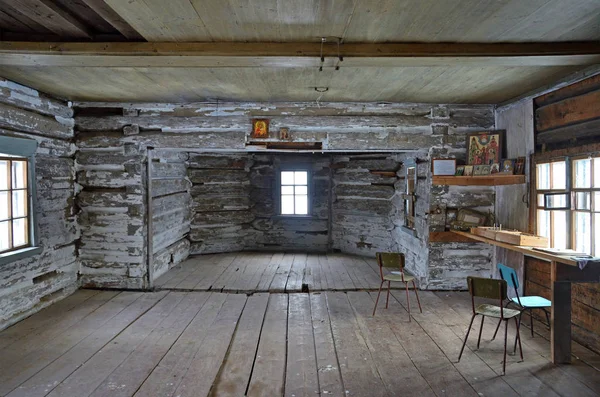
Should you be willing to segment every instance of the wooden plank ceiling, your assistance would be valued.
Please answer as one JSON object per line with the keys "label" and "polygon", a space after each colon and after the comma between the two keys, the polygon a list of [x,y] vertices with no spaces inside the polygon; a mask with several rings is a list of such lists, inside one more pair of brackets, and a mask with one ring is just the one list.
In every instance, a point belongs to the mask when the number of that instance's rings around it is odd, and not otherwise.
{"label": "wooden plank ceiling", "polygon": [[[3,42],[194,42],[287,43],[292,52],[301,47],[299,43],[320,45],[321,37],[328,37],[324,69],[319,73],[320,57],[316,54],[306,57],[293,57],[286,53],[275,59],[245,54],[243,61],[230,54],[210,58],[200,53],[196,58],[173,52],[173,59],[132,52],[129,58],[119,58],[114,54],[83,52],[84,58],[42,57],[17,45],[0,53],[0,76],[73,100],[140,101],[199,101],[209,99],[249,101],[359,101],[499,103],[598,63],[600,51],[563,53],[553,57],[498,54],[487,58],[485,44],[510,42],[527,43],[563,43],[568,48],[570,42],[581,41],[600,46],[600,3],[596,0],[460,0],[449,2],[434,0],[370,0],[308,1],[185,0],[0,0],[0,37]],[[391,43],[480,43],[481,53],[468,57],[432,56],[416,60],[402,53],[387,58],[371,56],[353,57],[343,53],[350,44]],[[337,62],[336,37],[343,40],[341,50],[346,62]],[[316,93],[313,87],[329,87],[326,93]]]}

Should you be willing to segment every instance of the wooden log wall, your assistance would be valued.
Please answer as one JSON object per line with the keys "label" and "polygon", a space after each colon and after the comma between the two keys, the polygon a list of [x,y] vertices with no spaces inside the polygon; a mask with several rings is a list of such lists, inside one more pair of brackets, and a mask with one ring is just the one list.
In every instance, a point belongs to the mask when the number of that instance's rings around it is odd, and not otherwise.
{"label": "wooden log wall", "polygon": [[[225,155],[190,154],[188,175],[193,184],[191,191],[193,202],[193,218],[190,239],[192,243],[191,252],[195,254],[247,250],[273,250],[323,252],[328,251],[329,183],[329,172],[330,156],[322,155],[233,154]],[[294,218],[278,216],[276,179],[276,172],[281,166],[290,163],[301,165],[311,170],[312,208],[311,218]]]}
{"label": "wooden log wall", "polygon": [[111,147],[87,145],[79,148],[76,156],[77,180],[81,190],[77,196],[77,203],[80,209],[81,238],[78,251],[81,264],[80,275],[81,286],[94,287],[128,289],[140,289],[148,287],[147,268],[147,226],[146,213],[147,209],[146,182],[146,148],[129,142]]}
{"label": "wooden log wall", "polygon": [[[446,209],[458,208],[464,201],[469,207],[493,208],[493,189],[479,188],[469,193],[469,187],[446,189],[432,186],[427,163],[431,156],[464,158],[466,151],[466,132],[494,129],[494,114],[492,106],[409,104],[344,103],[236,103],[220,102],[180,104],[77,103],[76,128],[78,132],[77,143],[81,150],[108,151],[118,148],[148,146],[206,150],[239,151],[237,155],[205,154],[197,162],[191,155],[189,163],[189,177],[194,185],[191,190],[194,208],[190,236],[192,253],[221,252],[225,250],[274,247],[290,242],[289,247],[304,247],[292,244],[289,238],[312,243],[311,247],[328,247],[371,255],[378,249],[398,249],[407,252],[407,265],[419,278],[423,287],[442,288],[464,288],[466,275],[472,270],[478,274],[491,273],[491,255],[483,244],[436,243],[433,257],[429,258],[428,235],[440,225],[429,226],[431,214],[430,201],[443,207],[443,220],[441,226],[445,225]],[[254,140],[249,137],[251,120],[257,116],[270,119],[270,134],[262,143],[279,141],[279,127],[289,127],[290,138],[284,142],[303,143],[320,143],[323,149],[342,152],[395,151],[424,160],[417,192],[417,230],[415,234],[405,233],[401,227],[403,221],[401,196],[404,186],[401,179],[393,185],[370,185],[373,196],[366,199],[378,198],[378,189],[391,191],[379,205],[373,207],[375,217],[390,208],[391,220],[380,227],[369,226],[373,234],[361,240],[360,234],[351,230],[352,212],[362,213],[355,193],[366,194],[365,181],[353,183],[344,178],[343,171],[336,172],[335,191],[338,222],[331,216],[331,230],[336,222],[336,234],[328,232],[329,245],[323,245],[324,223],[294,226],[297,230],[289,231],[290,225],[269,216],[271,200],[258,201],[256,196],[269,190],[260,182],[271,177],[273,167],[267,155],[249,154]],[[305,234],[302,239],[297,235],[301,230]]]}
{"label": "wooden log wall", "polygon": [[[427,286],[431,289],[466,289],[466,276],[490,277],[493,271],[492,261],[494,253],[494,248],[486,243],[455,242],[429,242],[429,262],[427,280]],[[461,208],[470,209],[488,214],[488,218],[493,218],[495,198],[495,190],[493,186],[455,186],[433,185],[429,193],[429,208],[427,212],[429,221],[429,232],[439,232],[449,229],[452,222]],[[435,148],[430,149],[428,158],[445,158],[453,155],[464,164],[466,159],[466,151],[462,143],[453,147]],[[431,184],[431,173],[428,169],[428,180]]]}
{"label": "wooden log wall", "polygon": [[153,239],[152,243],[153,261],[153,279],[157,278],[175,265],[186,259],[189,255],[190,249],[190,242],[188,236],[190,230],[191,214],[191,196],[189,191],[191,183],[187,177],[187,170],[186,161],[189,155],[184,152],[164,152],[159,149],[153,151],[151,155],[153,159],[151,172],[152,194],[152,225]]}
{"label": "wooden log wall", "polygon": [[600,138],[600,89],[600,74],[587,79],[541,96],[534,99],[535,113],[535,138],[537,150],[548,149],[557,149],[597,142]]}
{"label": "wooden log wall", "polygon": [[76,240],[80,237],[74,201],[75,186],[73,130],[72,110],[67,103],[45,96],[34,90],[0,78],[0,135],[34,139],[39,143],[35,158],[37,183],[37,216],[39,231],[40,245],[43,249],[41,254],[0,266],[0,330],[63,298],[73,292],[77,287],[77,278],[78,266],[76,254]]}
{"label": "wooden log wall", "polygon": [[394,221],[402,210],[402,200],[396,200],[396,186],[400,178],[397,174],[402,166],[398,155],[381,153],[383,154],[344,156],[334,156],[333,165],[333,189],[334,197],[332,205],[332,234],[333,248],[345,252],[363,255],[374,256],[376,252],[388,252],[398,250],[391,233],[396,225]]}

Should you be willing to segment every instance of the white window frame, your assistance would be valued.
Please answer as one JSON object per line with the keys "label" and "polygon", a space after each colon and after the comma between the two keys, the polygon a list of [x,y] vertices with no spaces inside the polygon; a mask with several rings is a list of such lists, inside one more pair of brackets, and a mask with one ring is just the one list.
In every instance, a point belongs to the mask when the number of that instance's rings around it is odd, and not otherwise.
{"label": "white window frame", "polygon": [[[593,161],[600,161],[600,153],[591,154],[587,154],[570,156],[541,161],[536,161],[535,168],[535,180],[533,181],[535,188],[534,212],[535,228],[535,233],[540,233],[540,212],[545,210],[544,204],[539,204],[542,199],[542,195],[547,194],[565,193],[569,196],[568,208],[553,210],[548,210],[550,217],[549,234],[550,245],[554,247],[554,223],[555,211],[566,211],[566,248],[577,249],[576,232],[576,219],[577,213],[583,212],[590,213],[590,239],[591,255],[600,256],[600,252],[594,243],[600,236],[596,236],[595,213],[600,219],[600,208],[595,208],[594,195],[597,191],[600,195],[600,187],[594,187],[594,163],[591,164],[591,188],[579,188],[575,187],[575,175],[576,169],[574,165],[575,161],[590,158],[599,159]],[[565,188],[553,189],[551,185],[549,189],[538,189],[538,165],[555,163],[565,161]],[[590,192],[590,210],[585,210],[577,209],[577,192]],[[551,171],[550,180],[552,181],[553,176]]]}
{"label": "white window frame", "polygon": [[[287,165],[284,167],[280,167],[277,172],[277,187],[278,187],[277,191],[278,199],[277,198],[278,209],[277,214],[281,217],[311,217],[312,211],[312,191],[311,187],[312,183],[311,170],[305,166],[299,166]],[[281,178],[282,172],[306,172],[307,176],[307,214],[284,214],[282,210],[282,186],[305,186],[303,185],[282,185],[282,181]],[[294,212],[295,210],[295,204],[294,206]],[[294,193],[294,197],[296,196]]]}
{"label": "white window frame", "polygon": [[29,215],[28,220],[29,244],[22,248],[0,253],[0,265],[13,262],[22,259],[41,253],[42,249],[39,245],[37,218],[37,199],[35,169],[35,153],[37,149],[37,141],[31,139],[27,139],[2,135],[0,138],[0,157],[11,157],[25,159],[27,160],[28,196],[28,211]]}

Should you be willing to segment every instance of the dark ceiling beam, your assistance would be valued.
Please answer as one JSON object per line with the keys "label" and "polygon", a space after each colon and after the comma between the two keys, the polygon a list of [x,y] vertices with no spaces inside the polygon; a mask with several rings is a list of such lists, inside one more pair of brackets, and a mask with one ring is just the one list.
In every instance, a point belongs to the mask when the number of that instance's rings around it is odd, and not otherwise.
{"label": "dark ceiling beam", "polygon": [[[208,67],[212,68],[233,67],[308,67],[319,66],[321,62],[321,43],[200,43],[148,42],[101,43],[97,42],[71,43],[0,42],[0,64],[24,66],[125,67]],[[584,66],[600,63],[600,42],[565,42],[560,43],[348,43],[341,46],[340,54],[344,59],[340,63],[336,46],[324,46],[325,67],[331,67],[338,63],[343,67],[463,66]]]}
{"label": "dark ceiling beam", "polygon": [[10,6],[45,28],[61,37],[70,38],[83,38],[90,39],[94,36],[90,28],[71,14],[50,0],[15,0],[10,2]]}
{"label": "dark ceiling beam", "polygon": [[130,25],[106,3],[102,0],[83,0],[84,3],[106,21],[121,33],[125,37],[130,40],[145,41],[145,39]]}

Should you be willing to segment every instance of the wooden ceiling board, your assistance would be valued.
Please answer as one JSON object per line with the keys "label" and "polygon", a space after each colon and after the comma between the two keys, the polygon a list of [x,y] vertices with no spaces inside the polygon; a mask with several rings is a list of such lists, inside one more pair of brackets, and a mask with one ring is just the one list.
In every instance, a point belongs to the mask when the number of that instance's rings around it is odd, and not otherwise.
{"label": "wooden ceiling board", "polygon": [[460,0],[449,1],[429,0],[332,0],[328,1],[310,0],[301,1],[261,0],[172,0],[167,2],[160,0],[103,0],[109,5],[149,41],[272,41],[279,42],[319,40],[322,36],[340,36],[347,42],[384,42],[391,41],[456,42],[549,41],[600,40],[600,5],[598,0]]}
{"label": "wooden ceiling board", "polygon": [[[87,101],[163,102],[185,102],[215,99],[241,101],[309,101],[354,102],[359,101],[372,102],[483,103],[500,103],[575,72],[580,68],[568,67],[481,67],[348,68],[343,67],[338,72],[331,68],[319,73],[317,69],[296,68],[266,69],[235,68],[213,69],[183,68],[94,68],[30,67],[4,67],[0,73],[3,77],[67,99]],[[329,87],[328,91],[321,94],[314,91],[315,86]]]}
{"label": "wooden ceiling board", "polygon": [[[91,38],[92,34],[91,29],[85,24],[55,3],[50,0],[20,0],[10,2],[12,7],[33,20],[42,26],[62,37],[69,38]],[[2,0],[5,2],[8,0]]]}
{"label": "wooden ceiling board", "polygon": [[76,17],[88,25],[93,28],[94,32],[101,33],[112,34],[117,33],[117,30],[88,6],[84,0],[52,0],[58,5],[67,10],[72,14],[78,16]]}
{"label": "wooden ceiling board", "polygon": [[[6,0],[0,0],[0,10],[16,20],[33,31],[38,32],[51,34],[51,31],[46,28],[30,18],[28,16],[12,6],[10,5],[13,3]],[[5,25],[1,25],[4,30],[8,30]]]}
{"label": "wooden ceiling board", "polygon": [[[149,41],[213,41],[198,14],[189,0],[130,0],[126,1],[120,0],[103,0],[143,37]],[[221,21],[227,25],[231,21]]]}

